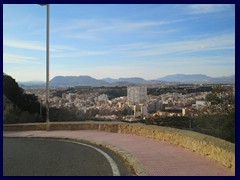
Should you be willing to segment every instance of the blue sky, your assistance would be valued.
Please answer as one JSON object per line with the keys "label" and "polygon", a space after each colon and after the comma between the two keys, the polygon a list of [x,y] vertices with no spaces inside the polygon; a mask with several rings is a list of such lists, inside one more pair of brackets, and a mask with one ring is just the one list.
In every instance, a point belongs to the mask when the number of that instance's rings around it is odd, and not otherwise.
{"label": "blue sky", "polygon": [[[167,75],[183,73],[186,74],[205,74],[214,77],[228,76],[235,74],[235,5],[209,4],[188,4],[184,5],[180,4],[157,4],[113,5],[109,4],[105,5],[80,5],[82,4],[60,5],[54,4],[50,6],[50,79],[59,75],[68,76],[88,75],[98,79],[109,77],[115,78],[126,77],[141,77],[147,79],[155,79]],[[41,80],[46,81],[46,7],[32,4],[30,5],[23,5],[3,4],[3,71],[19,81]]]}

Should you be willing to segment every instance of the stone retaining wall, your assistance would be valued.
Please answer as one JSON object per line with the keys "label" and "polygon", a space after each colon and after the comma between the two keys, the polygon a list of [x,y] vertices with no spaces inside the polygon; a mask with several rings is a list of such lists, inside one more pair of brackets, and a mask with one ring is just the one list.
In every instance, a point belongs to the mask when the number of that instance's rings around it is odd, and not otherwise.
{"label": "stone retaining wall", "polygon": [[[235,144],[226,141],[210,136],[190,131],[151,125],[146,125],[138,123],[131,123],[133,124],[118,122],[99,122],[87,121],[85,122],[75,122],[53,123],[50,124],[50,130],[95,130],[111,132],[116,133],[131,134],[145,137],[159,140],[174,144],[183,147],[215,161],[231,169],[235,174]],[[30,123],[28,124],[19,124],[3,125],[4,131],[16,131],[39,130],[46,130],[46,123]]]}

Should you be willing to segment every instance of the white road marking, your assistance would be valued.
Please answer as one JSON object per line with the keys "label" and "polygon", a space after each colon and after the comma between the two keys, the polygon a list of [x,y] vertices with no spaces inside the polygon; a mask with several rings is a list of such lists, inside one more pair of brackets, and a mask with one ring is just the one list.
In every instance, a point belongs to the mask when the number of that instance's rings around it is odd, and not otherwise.
{"label": "white road marking", "polygon": [[86,144],[80,142],[65,140],[60,140],[58,141],[69,142],[77,144],[80,144],[94,149],[103,155],[108,161],[112,169],[113,175],[114,176],[120,176],[120,173],[117,165],[115,161],[106,153],[100,149],[96,147]]}

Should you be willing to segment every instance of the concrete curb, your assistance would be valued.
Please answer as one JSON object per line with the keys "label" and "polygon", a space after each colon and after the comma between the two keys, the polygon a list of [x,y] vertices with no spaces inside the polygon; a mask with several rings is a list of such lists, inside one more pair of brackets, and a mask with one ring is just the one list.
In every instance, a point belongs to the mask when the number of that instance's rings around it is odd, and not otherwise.
{"label": "concrete curb", "polygon": [[[13,137],[16,138],[29,138],[51,139],[55,139],[68,140],[78,142],[84,141],[93,144],[100,146],[102,146],[113,151],[114,152],[124,159],[131,168],[136,176],[149,176],[149,175],[145,169],[143,167],[140,161],[131,154],[128,152],[118,147],[108,144],[98,141],[81,138],[82,139],[63,137],[56,137],[58,136],[53,137],[49,137],[33,136],[27,136],[25,137]],[[4,136],[2,137],[9,138],[14,138],[12,137]]]}

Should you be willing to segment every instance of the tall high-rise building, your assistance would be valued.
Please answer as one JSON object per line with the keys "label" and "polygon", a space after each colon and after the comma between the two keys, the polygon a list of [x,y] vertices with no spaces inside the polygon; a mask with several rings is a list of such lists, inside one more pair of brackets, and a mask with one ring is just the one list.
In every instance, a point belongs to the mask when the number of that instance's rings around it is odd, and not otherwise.
{"label": "tall high-rise building", "polygon": [[146,102],[147,98],[147,87],[145,86],[128,86],[127,89],[127,99],[129,103],[133,105],[138,104],[142,104]]}
{"label": "tall high-rise building", "polygon": [[146,103],[147,99],[147,87],[145,86],[129,86],[127,89],[127,99],[130,106],[131,107],[133,108],[134,113],[134,117],[142,117],[147,114],[147,107]]}

